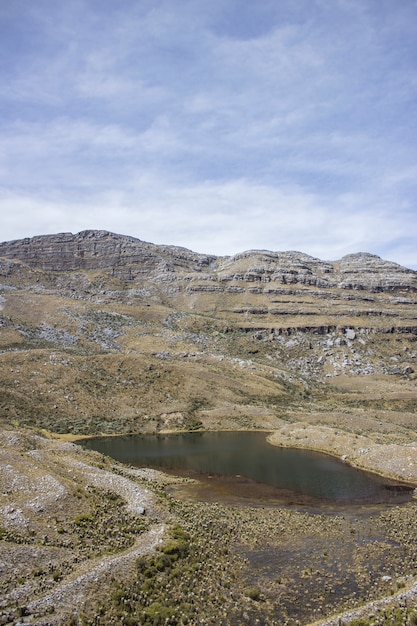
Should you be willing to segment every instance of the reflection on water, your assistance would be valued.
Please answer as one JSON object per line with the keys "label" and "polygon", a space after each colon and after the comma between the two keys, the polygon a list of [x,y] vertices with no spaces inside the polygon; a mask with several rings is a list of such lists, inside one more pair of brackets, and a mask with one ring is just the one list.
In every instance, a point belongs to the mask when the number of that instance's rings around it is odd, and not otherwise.
{"label": "reflection on water", "polygon": [[275,447],[267,442],[265,433],[255,432],[202,432],[159,435],[128,436],[89,440],[81,443],[84,447],[98,451],[122,462],[140,467],[153,467],[181,475],[192,476],[202,480],[201,484],[194,488],[194,495],[202,499],[218,499],[231,502],[245,499],[311,505],[321,503],[345,504],[360,503],[367,504],[399,502],[411,499],[412,489],[351,467],[339,460],[323,454],[303,450]]}

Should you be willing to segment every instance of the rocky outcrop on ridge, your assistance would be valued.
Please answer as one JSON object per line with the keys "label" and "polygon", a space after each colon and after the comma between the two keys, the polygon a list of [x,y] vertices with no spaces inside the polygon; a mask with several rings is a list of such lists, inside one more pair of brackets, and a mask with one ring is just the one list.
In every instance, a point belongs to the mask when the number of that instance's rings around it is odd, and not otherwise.
{"label": "rocky outcrop on ridge", "polygon": [[0,257],[11,259],[18,259],[31,267],[49,271],[102,270],[119,279],[128,281],[144,277],[148,278],[180,271],[201,271],[202,268],[207,267],[214,258],[194,253],[185,249],[172,246],[157,246],[129,236],[118,235],[105,231],[87,230],[74,235],[70,233],[40,236],[13,241],[0,244]]}
{"label": "rocky outcrop on ridge", "polygon": [[364,290],[374,292],[417,291],[417,272],[367,253],[350,254],[337,261],[324,261],[299,252],[276,252],[252,250],[228,257],[199,254],[181,247],[157,245],[145,242],[130,236],[119,235],[105,231],[86,230],[77,234],[67,233],[41,236],[0,243],[0,258],[21,261],[30,267],[48,271],[64,272],[82,270],[100,270],[122,281],[137,282],[148,280],[159,282],[171,282],[184,281],[188,286],[188,292],[238,291],[242,283],[248,283],[273,293],[275,286],[297,285],[301,286],[350,290]]}

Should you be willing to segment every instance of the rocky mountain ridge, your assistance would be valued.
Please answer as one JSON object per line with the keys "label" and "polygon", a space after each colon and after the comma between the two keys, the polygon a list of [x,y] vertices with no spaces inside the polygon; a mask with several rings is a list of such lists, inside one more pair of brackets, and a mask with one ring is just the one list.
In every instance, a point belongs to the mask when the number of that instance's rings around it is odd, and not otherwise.
{"label": "rocky mountain ridge", "polygon": [[70,233],[47,235],[0,243],[0,258],[17,259],[31,267],[49,271],[100,270],[122,281],[138,282],[144,279],[160,282],[174,282],[181,280],[190,283],[191,289],[203,291],[232,289],[243,282],[266,285],[303,285],[323,288],[356,289],[378,292],[417,292],[417,272],[368,253],[350,254],[335,262],[324,261],[302,253],[293,251],[279,252],[252,250],[226,257],[220,257],[196,253],[184,248],[148,243],[132,237],[103,231],[86,230],[74,235]]}

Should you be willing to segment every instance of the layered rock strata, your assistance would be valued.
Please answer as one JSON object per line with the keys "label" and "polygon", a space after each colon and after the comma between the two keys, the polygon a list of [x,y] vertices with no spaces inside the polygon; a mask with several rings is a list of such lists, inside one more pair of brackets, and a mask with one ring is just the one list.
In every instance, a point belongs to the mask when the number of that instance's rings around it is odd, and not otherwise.
{"label": "layered rock strata", "polygon": [[241,283],[249,283],[255,288],[273,294],[275,289],[297,285],[301,286],[350,290],[363,290],[373,292],[404,292],[417,291],[417,272],[367,253],[350,254],[337,261],[324,261],[299,252],[275,252],[252,250],[228,257],[199,254],[180,247],[155,245],[135,238],[103,231],[86,230],[77,234],[67,233],[41,236],[0,243],[0,257],[11,260],[18,259],[31,267],[49,271],[100,270],[123,281],[139,281],[143,279],[151,279],[158,282],[174,282],[181,280],[186,283],[188,292],[238,292]]}

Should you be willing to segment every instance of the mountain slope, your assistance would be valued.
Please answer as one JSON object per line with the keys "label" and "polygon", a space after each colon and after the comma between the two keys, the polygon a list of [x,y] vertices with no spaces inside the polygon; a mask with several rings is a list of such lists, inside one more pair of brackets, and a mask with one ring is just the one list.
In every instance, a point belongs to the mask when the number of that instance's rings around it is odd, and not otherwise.
{"label": "mountain slope", "polygon": [[[44,236],[0,244],[0,449],[2,461],[0,503],[1,623],[157,623],[161,606],[179,606],[191,619],[217,624],[219,613],[236,623],[289,621],[337,623],[381,614],[412,623],[417,593],[415,550],[416,530],[415,502],[361,517],[356,510],[345,516],[302,512],[277,507],[241,508],[176,499],[170,488],[183,489],[182,479],[126,468],[60,440],[86,435],[208,429],[265,429],[275,444],[321,450],[366,469],[417,484],[417,273],[363,252],[332,263],[297,252],[248,251],[231,257],[204,256],[181,248],[157,245],[100,230]],[[165,526],[168,549],[172,549],[171,535],[179,523],[191,543],[190,558],[178,559],[173,570],[160,571],[164,550],[151,553]],[[330,621],[331,612],[355,609]],[[372,603],[359,608],[358,603],[372,598]]]}
{"label": "mountain slope", "polygon": [[[0,406],[3,418],[62,432],[86,433],[149,430],[197,427],[201,422],[207,428],[275,427],[280,418],[300,410],[354,404],[367,405],[374,396],[373,409],[385,407],[395,410],[413,411],[415,385],[417,322],[417,273],[369,254],[353,254],[335,262],[322,261],[298,252],[249,251],[230,257],[201,255],[182,248],[157,245],[103,231],[86,231],[36,237],[0,244],[1,364]],[[365,381],[371,395],[359,395],[356,382],[349,393],[336,391],[343,377]],[[380,389],[390,389],[396,376],[395,392],[381,396]]]}

